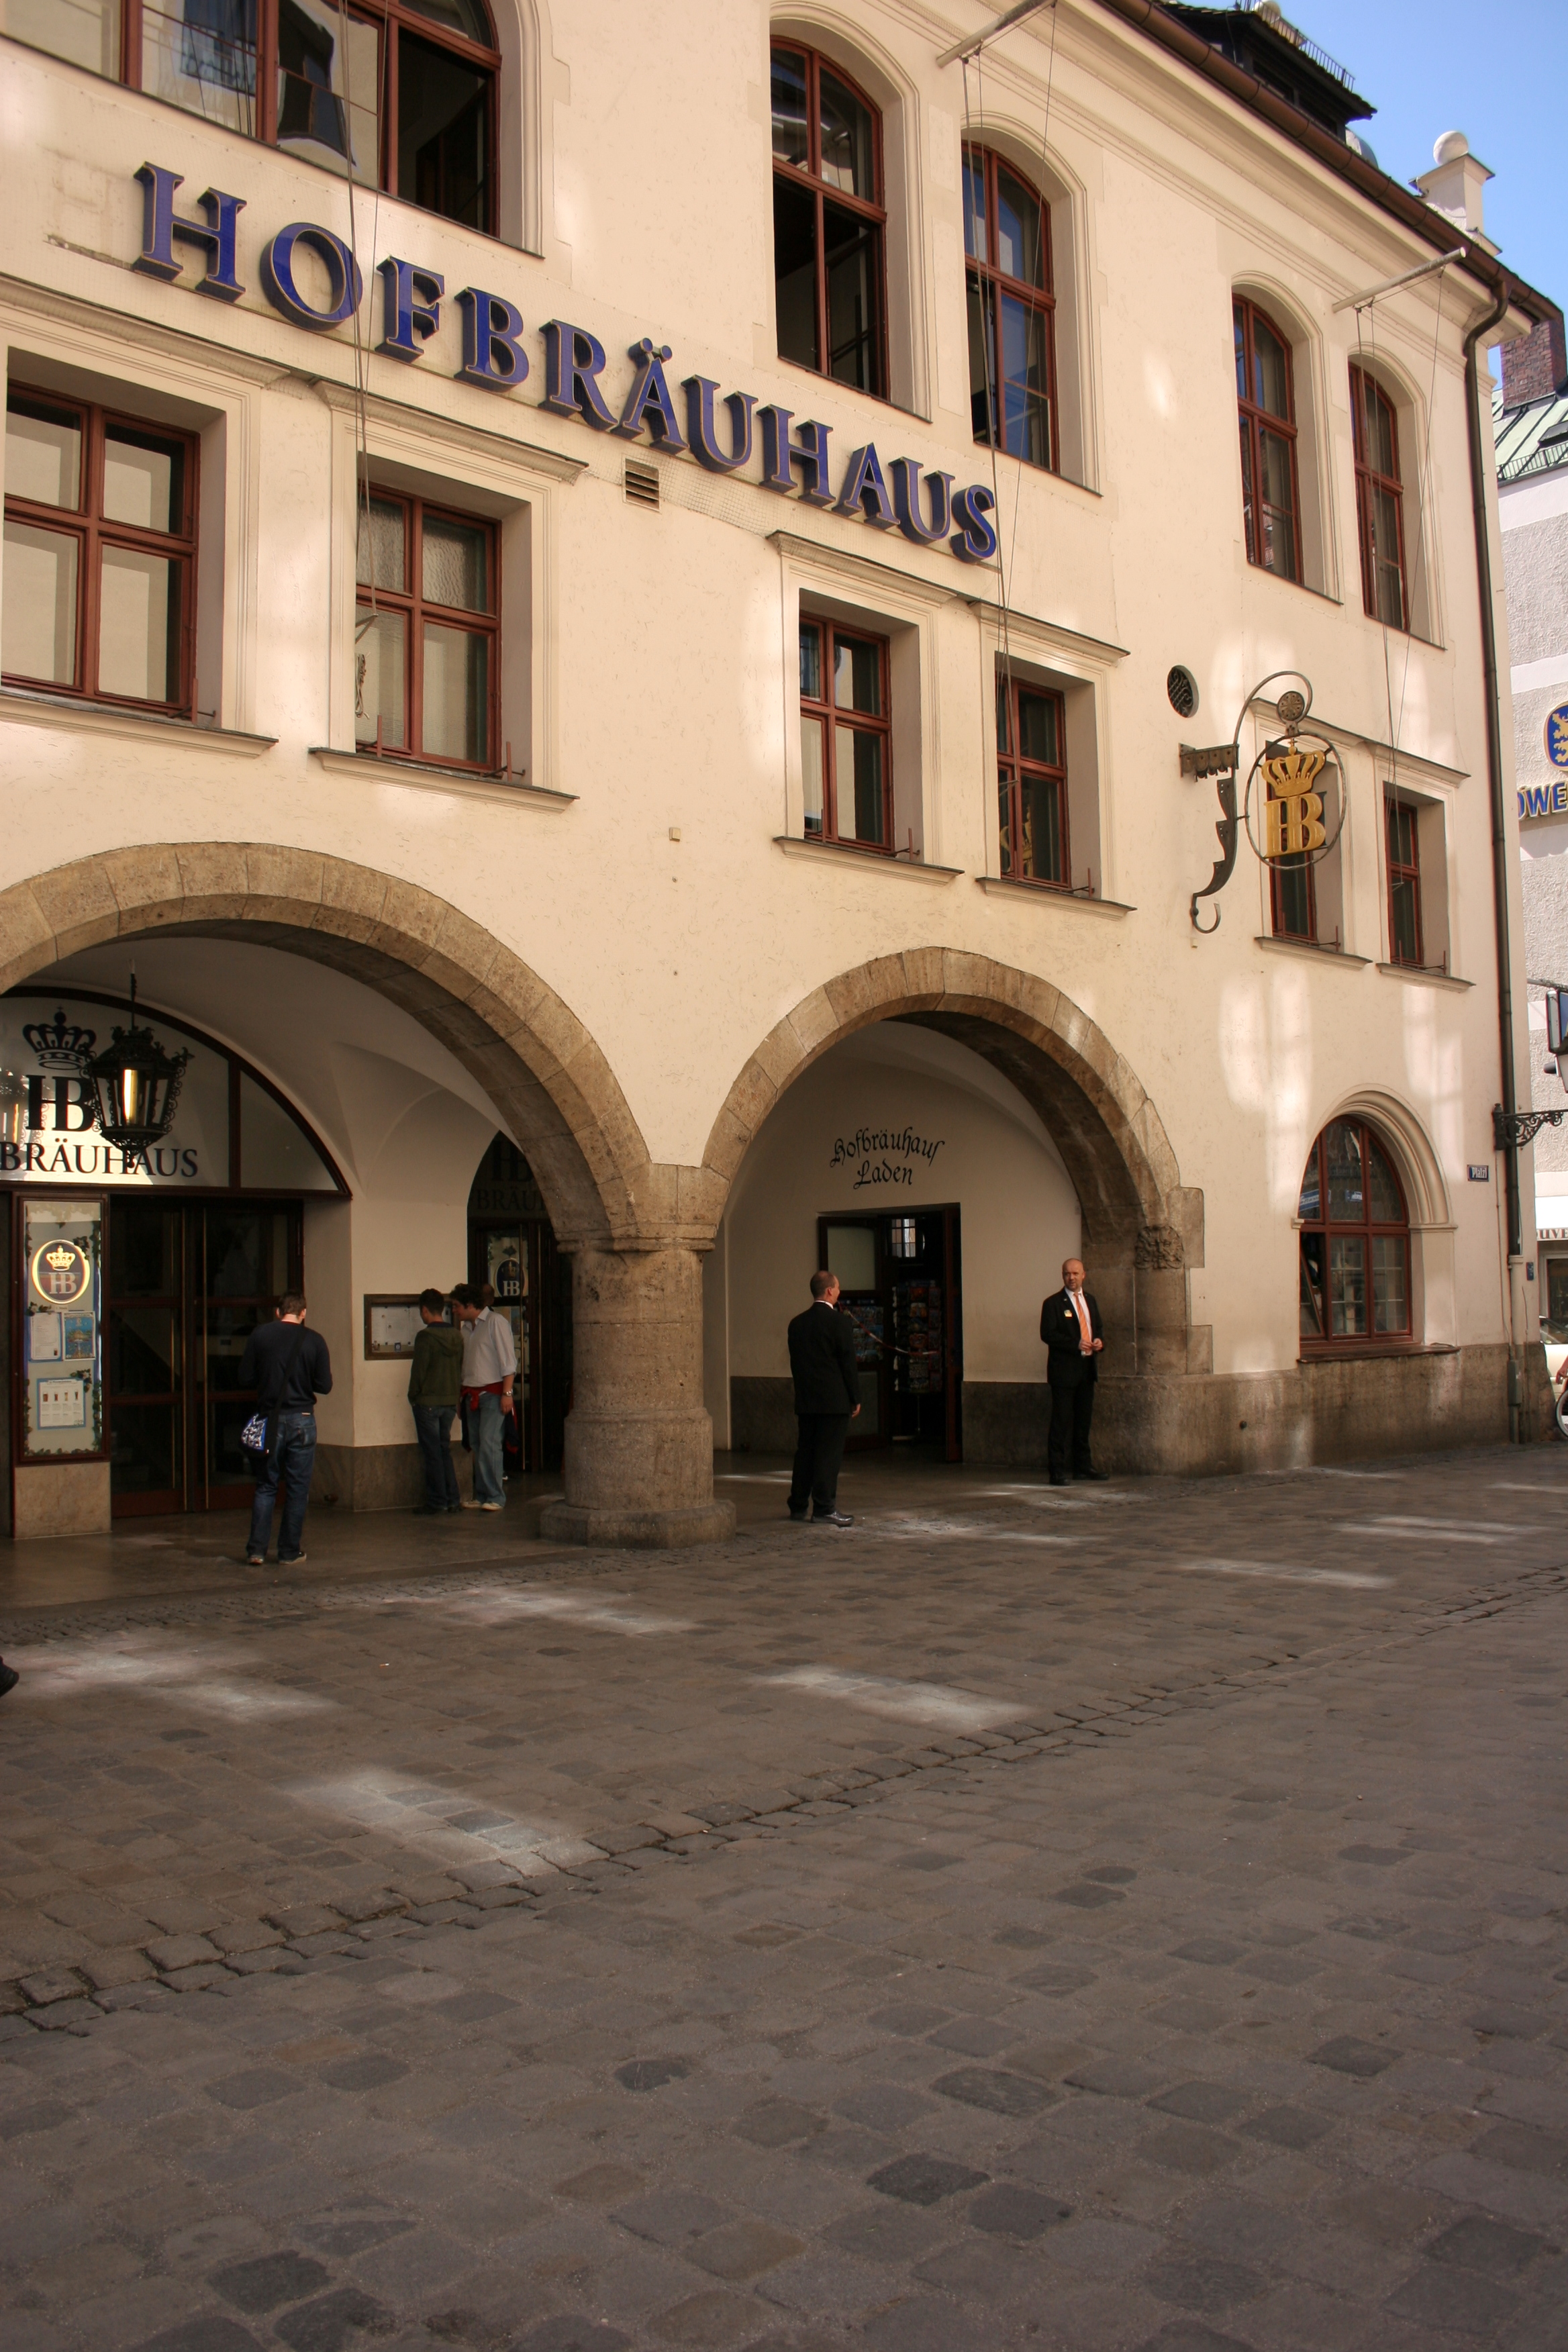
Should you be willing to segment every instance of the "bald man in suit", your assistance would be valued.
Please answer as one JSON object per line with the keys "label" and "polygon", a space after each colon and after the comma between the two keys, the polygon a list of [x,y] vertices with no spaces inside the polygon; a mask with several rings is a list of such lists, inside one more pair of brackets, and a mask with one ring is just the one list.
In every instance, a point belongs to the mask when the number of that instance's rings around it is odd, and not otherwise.
{"label": "bald man in suit", "polygon": [[1063,1288],[1042,1303],[1040,1338],[1047,1349],[1047,1378],[1051,1400],[1048,1447],[1048,1474],[1053,1486],[1068,1485],[1069,1454],[1073,1477],[1099,1482],[1108,1475],[1091,1467],[1090,1433],[1099,1355],[1103,1349],[1102,1321],[1097,1301],[1087,1292],[1085,1268],[1080,1260],[1069,1257],[1062,1265]]}

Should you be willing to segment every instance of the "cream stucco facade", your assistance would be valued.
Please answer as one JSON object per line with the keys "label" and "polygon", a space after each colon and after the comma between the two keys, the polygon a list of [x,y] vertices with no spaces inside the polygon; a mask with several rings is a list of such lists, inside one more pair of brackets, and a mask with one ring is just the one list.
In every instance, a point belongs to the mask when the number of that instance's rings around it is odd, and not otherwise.
{"label": "cream stucco facade", "polygon": [[[559,1532],[669,1542],[721,1531],[710,1470],[741,1382],[782,1379],[782,1321],[804,1296],[820,1216],[845,1206],[828,1154],[859,1102],[949,1143],[889,1209],[963,1200],[965,1383],[1009,1389],[995,1443],[1026,1453],[1041,1285],[1080,1246],[1108,1318],[1101,1451],[1109,1467],[1257,1468],[1504,1431],[1508,1349],[1535,1337],[1521,1281],[1511,1289],[1490,1126],[1500,1066],[1486,724],[1460,345],[1491,298],[1460,266],[1352,311],[1336,304],[1432,258],[1433,245],[1094,0],[1062,0],[961,69],[937,54],[986,16],[880,1],[781,9],[772,26],[834,59],[881,109],[887,199],[889,401],[778,359],[772,265],[768,10],[752,1],[635,13],[489,0],[502,57],[500,236],[492,238],[5,38],[1,325],[8,381],[192,432],[201,448],[194,723],[75,700],[13,677],[1,702],[0,979],[119,989],[133,955],[145,1003],[199,1023],[275,1081],[333,1150],[350,1194],[306,1212],[310,1296],[343,1370],[321,1424],[345,1462],[408,1445],[401,1367],[362,1359],[361,1299],[458,1278],[469,1183],[498,1129],[525,1153],[574,1267],[574,1381]],[[355,755],[355,543],[362,477],[499,525],[500,719],[490,778]],[[651,337],[684,432],[689,375],[736,393],[828,425],[832,495],[858,446],[994,491],[1003,571],[826,506],[763,486],[761,450],[736,473],[544,406],[550,320],[603,343],[603,394],[617,416]],[[1346,778],[1344,828],[1318,880],[1321,946],[1272,938],[1268,876],[1244,841],[1211,936],[1188,920],[1215,855],[1215,786],[1181,774],[1181,743],[1221,744],[1257,680],[1305,672]],[[1051,205],[1060,472],[977,447],[972,434],[960,153],[981,140],[1042,187]],[[1300,1362],[1297,1198],[1312,1139],[1339,1115],[1370,1119],[1398,1171],[1411,1222],[1411,1346]],[[888,640],[896,857],[807,840],[796,696],[803,611]],[[1301,583],[1248,563],[1238,467],[1232,301],[1261,304],[1291,342],[1300,489]],[[999,659],[1063,698],[1074,895],[1005,879],[995,842],[996,677]],[[1349,383],[1357,335],[1401,422],[1412,631],[1389,635],[1363,611]],[[203,250],[176,241],[177,279],[140,273],[145,163],[176,173],[187,218],[207,188],[238,196],[235,301],[202,297]],[[307,332],[263,291],[263,247],[301,220],[351,245],[364,274],[362,323]],[[1431,969],[1400,969],[1390,944],[1383,794],[1392,777],[1419,801]],[[528,380],[501,392],[459,380],[462,289],[516,305]],[[439,321],[411,365],[376,352],[388,255],[445,278]],[[1166,693],[1173,664],[1197,682],[1198,711],[1179,719]],[[1275,718],[1260,705],[1242,725],[1243,773]],[[328,270],[303,254],[300,294],[327,309]],[[654,470],[657,507],[627,495],[627,462]]]}

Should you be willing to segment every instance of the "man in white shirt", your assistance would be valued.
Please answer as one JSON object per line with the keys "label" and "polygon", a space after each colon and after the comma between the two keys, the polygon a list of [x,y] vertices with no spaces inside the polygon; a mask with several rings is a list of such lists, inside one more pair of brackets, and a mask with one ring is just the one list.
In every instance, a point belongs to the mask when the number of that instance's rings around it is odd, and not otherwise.
{"label": "man in white shirt", "polygon": [[1093,1470],[1090,1454],[1090,1431],[1099,1354],[1103,1350],[1102,1322],[1096,1299],[1087,1292],[1085,1269],[1080,1260],[1072,1257],[1063,1263],[1063,1288],[1043,1302],[1039,1335],[1048,1349],[1047,1376],[1052,1401],[1047,1454],[1051,1484],[1068,1484],[1069,1447],[1073,1476],[1097,1482],[1108,1475]]}
{"label": "man in white shirt", "polygon": [[494,1291],[489,1285],[459,1286],[452,1295],[454,1313],[463,1330],[462,1401],[469,1420],[474,1493],[464,1507],[500,1512],[505,1506],[502,1450],[502,1423],[512,1414],[517,1359],[510,1318],[493,1312]]}

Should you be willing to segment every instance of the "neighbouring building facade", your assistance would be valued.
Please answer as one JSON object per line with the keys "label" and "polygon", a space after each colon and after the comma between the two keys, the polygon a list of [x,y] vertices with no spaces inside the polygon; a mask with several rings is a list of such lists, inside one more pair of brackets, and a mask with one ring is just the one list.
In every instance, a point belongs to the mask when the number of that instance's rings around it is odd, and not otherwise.
{"label": "neighbouring building facade", "polygon": [[1518,1067],[1527,1051],[1511,772],[1492,760],[1465,392],[1471,347],[1562,328],[1551,303],[1503,277],[1479,222],[1481,168],[1452,135],[1417,197],[1378,170],[1349,78],[1270,5],[1246,11],[1058,0],[977,48],[989,12],[793,5],[610,11],[524,0],[4,0],[5,493],[0,712],[9,816],[0,855],[0,1099],[10,1528],[32,1535],[235,1499],[244,1333],[301,1281],[339,1374],[321,1410],[322,1486],[353,1508],[411,1498],[415,1458],[404,1395],[412,1297],[427,1284],[492,1280],[520,1332],[527,1465],[563,1470],[548,1532],[670,1544],[723,1533],[712,1454],[790,1441],[785,1326],[819,1260],[841,1273],[871,1379],[863,1442],[1005,1464],[1044,1454],[1039,1301],[1079,1253],[1106,1314],[1099,1452],[1121,1469],[1270,1467],[1503,1433],[1537,1348],[1529,1226],[1511,1248],[1491,1115],[1501,1087],[1490,810],[1507,792]]}
{"label": "neighbouring building facade", "polygon": [[[1568,1062],[1559,1065],[1547,1037],[1547,992],[1568,987],[1568,396],[1557,383],[1547,333],[1539,327],[1529,339],[1506,348],[1494,403],[1495,447],[1509,629],[1527,983],[1530,992],[1531,1101],[1539,1110],[1563,1109],[1568,1095]],[[1542,1126],[1533,1146],[1540,1311],[1561,1335],[1568,1327],[1568,1129],[1562,1122]]]}

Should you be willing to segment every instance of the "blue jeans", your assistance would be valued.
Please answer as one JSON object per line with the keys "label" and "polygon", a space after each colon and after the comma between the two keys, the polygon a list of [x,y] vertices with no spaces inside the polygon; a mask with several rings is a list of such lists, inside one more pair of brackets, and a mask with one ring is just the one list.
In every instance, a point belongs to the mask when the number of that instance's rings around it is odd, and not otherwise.
{"label": "blue jeans", "polygon": [[314,1412],[289,1409],[277,1417],[273,1449],[258,1481],[251,1517],[247,1551],[252,1556],[265,1557],[279,1485],[283,1490],[283,1508],[279,1538],[278,1560],[286,1564],[300,1553],[317,1441]]}
{"label": "blue jeans", "polygon": [[496,1393],[480,1393],[477,1416],[470,1416],[470,1441],[473,1451],[473,1490],[476,1502],[505,1505],[502,1449],[503,1400]]}
{"label": "blue jeans", "polygon": [[426,1483],[424,1507],[428,1511],[458,1510],[460,1507],[460,1496],[449,1442],[453,1408],[416,1404],[412,1408],[416,1432],[422,1454]]}

